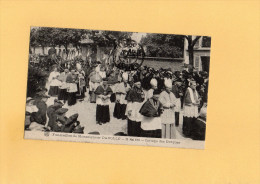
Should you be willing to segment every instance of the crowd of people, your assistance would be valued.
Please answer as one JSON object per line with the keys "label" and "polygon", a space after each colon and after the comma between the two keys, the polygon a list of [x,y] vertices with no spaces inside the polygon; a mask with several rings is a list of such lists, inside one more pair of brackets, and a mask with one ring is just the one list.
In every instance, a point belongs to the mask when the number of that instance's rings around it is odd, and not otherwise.
{"label": "crowd of people", "polygon": [[[176,139],[176,127],[180,126],[180,122],[181,116],[183,116],[182,131],[183,135],[192,139],[201,140],[205,140],[208,78],[208,72],[198,72],[191,69],[173,72],[171,69],[165,69],[161,68],[157,70],[151,67],[143,66],[135,70],[130,70],[126,68],[119,68],[104,62],[95,62],[89,63],[80,59],[53,65],[45,88],[39,90],[33,98],[28,97],[26,105],[26,129],[30,129],[32,122],[43,125],[46,131],[78,133],[84,133],[84,128],[77,119],[79,115],[78,113],[66,118],[66,113],[69,107],[83,100],[96,104],[96,123],[101,126],[111,121],[111,115],[115,118],[127,121],[127,131],[125,135],[130,136]],[[56,97],[53,105],[47,107],[46,100],[50,97]],[[110,114],[110,104],[115,103],[113,111]],[[65,103],[68,108],[62,108]]]}

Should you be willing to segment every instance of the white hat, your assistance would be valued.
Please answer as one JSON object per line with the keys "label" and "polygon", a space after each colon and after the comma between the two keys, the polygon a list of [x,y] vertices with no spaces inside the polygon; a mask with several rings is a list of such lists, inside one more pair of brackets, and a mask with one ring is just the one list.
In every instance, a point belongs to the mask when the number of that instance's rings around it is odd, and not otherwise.
{"label": "white hat", "polygon": [[172,88],[172,81],[169,79],[165,79],[164,82],[165,87],[170,88]]}
{"label": "white hat", "polygon": [[122,77],[126,82],[128,79],[128,75],[125,71],[122,75]]}
{"label": "white hat", "polygon": [[157,86],[157,80],[154,78],[152,78],[150,82],[151,85],[153,86]]}

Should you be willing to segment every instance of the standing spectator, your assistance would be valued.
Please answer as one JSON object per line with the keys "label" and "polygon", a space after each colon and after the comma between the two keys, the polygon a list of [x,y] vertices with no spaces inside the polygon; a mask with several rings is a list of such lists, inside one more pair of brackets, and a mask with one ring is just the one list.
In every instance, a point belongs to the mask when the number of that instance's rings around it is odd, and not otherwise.
{"label": "standing spectator", "polygon": [[162,104],[164,110],[161,117],[162,119],[162,138],[165,138],[172,139],[176,138],[175,125],[174,126],[175,121],[175,117],[174,108],[176,105],[176,98],[172,92],[171,93],[172,87],[172,81],[169,79],[168,79],[164,81],[165,88],[166,89],[162,91],[160,95],[159,100]]}
{"label": "standing spectator", "polygon": [[156,91],[157,87],[157,83],[158,83],[156,79],[154,78],[152,78],[150,82],[151,87],[148,91],[147,93],[147,97],[145,98],[149,99],[153,97],[153,93],[155,89]]}
{"label": "standing spectator", "polygon": [[181,108],[181,97],[183,96],[182,92],[180,88],[181,88],[182,82],[180,79],[176,79],[174,82],[174,84],[172,88],[172,91],[176,98],[176,105],[174,111],[175,109],[175,124],[177,128],[179,125],[179,119]]}
{"label": "standing spectator", "polygon": [[97,103],[96,112],[96,118],[97,124],[102,125],[102,123],[104,124],[110,121],[109,104],[111,104],[110,99],[110,97],[112,93],[112,89],[108,86],[107,81],[107,79],[104,79],[102,84],[96,88],[95,93],[97,96],[96,105]]}
{"label": "standing spectator", "polygon": [[53,70],[50,74],[48,80],[49,84],[50,88],[49,86],[49,90],[48,94],[51,96],[55,96],[54,97],[58,95],[59,89],[59,85],[60,87],[61,83],[58,79],[58,78],[60,74],[58,71],[57,66],[55,66],[54,65]]}
{"label": "standing spectator", "polygon": [[118,119],[122,119],[125,120],[126,118],[126,117],[125,113],[127,104],[126,95],[127,93],[130,89],[130,85],[127,83],[128,79],[128,75],[126,72],[122,74],[122,77],[123,81],[117,85],[115,89],[116,97],[116,101],[114,111],[114,117]]}
{"label": "standing spectator", "polygon": [[89,84],[90,88],[89,91],[90,89],[90,102],[92,103],[96,103],[96,99],[95,92],[96,88],[99,86],[102,81],[102,78],[99,73],[100,71],[100,67],[98,66],[96,66],[95,71],[93,71],[90,75],[90,80]]}
{"label": "standing spectator", "polygon": [[189,137],[192,129],[192,125],[198,116],[198,107],[200,103],[200,101],[198,93],[196,90],[196,83],[195,81],[191,81],[189,82],[189,86],[187,89],[185,93],[184,100],[184,105],[183,130],[183,134],[188,137]]}
{"label": "standing spectator", "polygon": [[204,106],[201,108],[199,116],[194,122],[192,127],[191,134],[191,138],[194,140],[205,140],[206,126],[206,120],[207,106],[205,103]]}
{"label": "standing spectator", "polygon": [[86,86],[85,78],[85,74],[83,70],[79,69],[78,72],[78,85],[77,83],[78,88],[78,92],[77,96],[78,94],[78,99],[84,100],[83,99],[85,98]]}
{"label": "standing spectator", "polygon": [[128,103],[127,104],[126,114],[128,118],[127,127],[127,131],[128,136],[135,136],[139,137],[141,132],[141,126],[142,116],[139,112],[143,104],[144,98],[145,100],[145,96],[144,92],[141,87],[141,82],[139,78],[134,78],[134,86],[131,88],[126,97]]}
{"label": "standing spectator", "polygon": [[68,105],[70,106],[76,104],[76,100],[77,84],[77,76],[74,69],[71,70],[71,73],[68,74],[66,81],[68,85],[67,93],[68,95]]}
{"label": "standing spectator", "polygon": [[162,129],[161,119],[162,105],[158,99],[159,99],[160,91],[158,90],[154,90],[153,92],[153,96],[150,98],[145,102],[140,110],[140,113],[144,116],[142,121],[141,124],[142,131],[141,132],[141,137],[146,137],[161,138],[161,127]]}
{"label": "standing spectator", "polygon": [[67,100],[67,86],[68,88],[66,80],[69,73],[69,70],[68,69],[64,69],[64,73],[63,71],[58,78],[59,81],[60,79],[61,85],[59,87],[58,100],[63,100],[64,102],[64,104]]}
{"label": "standing spectator", "polygon": [[102,64],[100,67],[100,72],[99,73],[102,78],[103,79],[107,77],[106,74],[105,68]]}

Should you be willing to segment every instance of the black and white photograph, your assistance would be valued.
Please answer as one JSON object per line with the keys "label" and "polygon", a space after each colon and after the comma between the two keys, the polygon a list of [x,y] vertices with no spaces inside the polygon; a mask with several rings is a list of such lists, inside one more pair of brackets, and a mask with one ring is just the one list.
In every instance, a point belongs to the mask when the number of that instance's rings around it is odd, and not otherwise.
{"label": "black and white photograph", "polygon": [[208,87],[209,83],[211,36],[203,36],[179,34],[149,33],[101,30],[43,27],[31,27],[29,37],[27,94],[26,98],[24,138],[41,140],[115,144],[201,149],[205,149],[205,144],[207,121]]}

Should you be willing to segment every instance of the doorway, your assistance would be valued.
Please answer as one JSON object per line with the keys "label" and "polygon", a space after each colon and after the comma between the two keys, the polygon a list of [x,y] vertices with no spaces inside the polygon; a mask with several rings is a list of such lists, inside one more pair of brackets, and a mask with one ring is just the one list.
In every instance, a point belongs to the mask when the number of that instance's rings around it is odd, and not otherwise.
{"label": "doorway", "polygon": [[208,56],[201,56],[201,61],[202,71],[207,71],[205,72],[209,73],[210,57]]}

